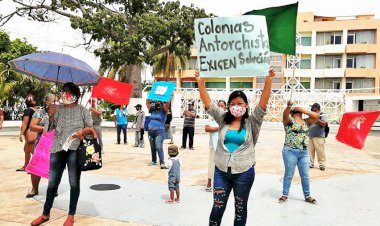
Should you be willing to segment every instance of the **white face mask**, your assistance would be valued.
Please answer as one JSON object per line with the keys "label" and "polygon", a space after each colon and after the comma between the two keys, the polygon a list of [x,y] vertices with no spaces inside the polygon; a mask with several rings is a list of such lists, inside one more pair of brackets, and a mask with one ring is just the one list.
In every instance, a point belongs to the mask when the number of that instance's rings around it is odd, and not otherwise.
{"label": "white face mask", "polygon": [[229,107],[229,109],[232,115],[237,118],[241,117],[245,114],[247,109],[245,107],[241,107],[241,106],[236,105],[234,106]]}

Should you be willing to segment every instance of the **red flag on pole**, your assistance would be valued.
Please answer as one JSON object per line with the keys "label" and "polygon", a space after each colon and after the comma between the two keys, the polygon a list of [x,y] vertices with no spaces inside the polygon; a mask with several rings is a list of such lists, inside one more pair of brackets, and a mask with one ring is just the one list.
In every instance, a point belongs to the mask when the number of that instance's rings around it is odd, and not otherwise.
{"label": "red flag on pole", "polygon": [[104,76],[96,86],[93,86],[92,93],[92,97],[94,98],[98,98],[106,100],[116,104],[123,104],[128,105],[130,98],[132,90],[132,84],[117,81],[105,77]]}
{"label": "red flag on pole", "polygon": [[380,111],[370,111],[368,112],[354,112],[344,113],[336,138],[337,140],[354,148],[362,149],[364,145],[364,142],[370,130],[377,118],[380,114]]}

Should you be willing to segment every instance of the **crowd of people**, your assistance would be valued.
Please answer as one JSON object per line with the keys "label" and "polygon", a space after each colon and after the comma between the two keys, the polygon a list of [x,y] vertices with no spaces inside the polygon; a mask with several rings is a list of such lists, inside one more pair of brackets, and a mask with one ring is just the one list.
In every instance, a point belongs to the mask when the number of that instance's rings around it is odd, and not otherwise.
{"label": "crowd of people", "polygon": [[[196,70],[195,76],[199,89],[199,95],[209,116],[209,122],[205,127],[205,132],[210,133],[208,174],[207,175],[206,191],[213,192],[213,201],[208,225],[220,225],[231,191],[234,191],[235,211],[234,225],[245,225],[247,217],[247,206],[251,188],[255,178],[255,148],[266,112],[271,90],[271,85],[275,74],[272,67],[268,73],[260,100],[257,106],[249,106],[249,101],[244,92],[237,90],[231,93],[227,101],[222,100],[212,101],[206,89],[205,83]],[[96,99],[91,99],[89,110],[77,103],[81,94],[78,86],[72,83],[66,83],[63,87],[60,95],[49,94],[44,98],[42,110],[37,110],[37,104],[33,95],[28,95],[25,102],[28,107],[24,113],[19,138],[24,144],[24,164],[16,171],[25,171],[41,135],[55,129],[54,141],[50,157],[50,168],[46,199],[42,214],[30,224],[39,225],[49,220],[51,210],[63,172],[67,166],[70,188],[70,201],[68,215],[64,225],[73,225],[80,192],[80,183],[81,171],[77,163],[77,150],[83,137],[88,134],[96,136],[103,152],[103,145],[101,124],[103,111]],[[146,106],[149,112],[149,118],[145,113],[141,104],[134,105],[136,112],[132,126],[135,132],[135,138],[134,147],[144,148],[144,133],[147,132],[151,151],[151,158],[149,166],[157,166],[168,171],[168,182],[169,198],[165,202],[169,204],[180,203],[180,171],[182,163],[179,157],[179,151],[188,148],[194,151],[194,131],[197,114],[194,106],[194,102],[190,102],[182,114],[184,121],[182,136],[182,142],[180,148],[174,144],[171,128],[172,117],[170,101],[165,102],[146,100]],[[282,154],[284,165],[283,190],[278,202],[282,203],[288,200],[289,191],[296,166],[298,167],[305,201],[312,204],[318,202],[311,196],[310,187],[309,170],[314,167],[315,153],[317,156],[319,167],[323,172],[326,168],[326,157],[324,152],[326,117],[322,114],[319,103],[312,104],[310,111],[293,105],[293,101],[289,101],[283,113],[283,122],[285,133],[285,138]],[[116,129],[116,144],[127,143],[128,112],[126,106],[119,105],[114,112],[113,117]],[[30,198],[38,194],[41,177],[31,174],[31,180],[32,188],[25,197]],[[169,139],[171,144],[166,152],[169,157],[165,162],[163,143],[165,139]],[[69,136],[76,138],[70,145],[67,151],[63,150],[63,145]],[[4,119],[0,111],[0,130]],[[123,139],[120,138],[123,131]],[[189,141],[187,146],[187,137]]]}

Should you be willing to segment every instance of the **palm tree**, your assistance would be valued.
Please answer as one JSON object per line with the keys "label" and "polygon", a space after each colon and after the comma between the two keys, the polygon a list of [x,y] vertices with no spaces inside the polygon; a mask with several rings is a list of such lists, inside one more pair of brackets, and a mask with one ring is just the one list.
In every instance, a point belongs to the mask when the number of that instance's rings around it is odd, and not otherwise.
{"label": "palm tree", "polygon": [[0,67],[0,106],[2,106],[6,101],[9,97],[14,89],[17,83],[17,81],[6,81],[6,73],[9,73],[9,71],[3,67]]}
{"label": "palm tree", "polygon": [[154,76],[161,75],[162,73],[164,80],[168,81],[167,80],[171,78],[175,77],[175,74],[177,70],[180,76],[181,75],[183,70],[186,68],[186,64],[189,58],[188,56],[181,55],[177,55],[173,52],[166,51],[166,52],[160,54],[154,57],[153,71],[152,71]]}

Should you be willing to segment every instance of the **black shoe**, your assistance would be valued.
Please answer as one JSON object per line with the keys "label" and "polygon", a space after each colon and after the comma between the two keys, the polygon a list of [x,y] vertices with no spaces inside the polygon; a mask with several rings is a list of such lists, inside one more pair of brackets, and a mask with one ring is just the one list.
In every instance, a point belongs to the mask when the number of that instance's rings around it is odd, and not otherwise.
{"label": "black shoe", "polygon": [[320,166],[320,170],[323,171],[325,171],[325,167],[324,166]]}

